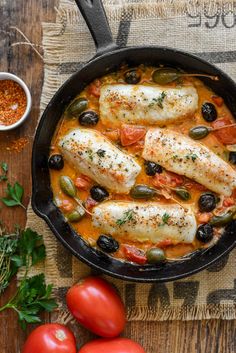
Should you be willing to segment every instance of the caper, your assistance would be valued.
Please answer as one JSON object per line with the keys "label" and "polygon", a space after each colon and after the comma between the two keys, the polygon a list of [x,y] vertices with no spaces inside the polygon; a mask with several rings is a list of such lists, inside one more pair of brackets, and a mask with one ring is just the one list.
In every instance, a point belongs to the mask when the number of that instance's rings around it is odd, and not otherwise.
{"label": "caper", "polygon": [[172,82],[179,78],[181,73],[176,69],[174,68],[165,67],[167,68],[159,68],[153,72],[152,77],[153,81],[158,84],[162,85],[163,84],[167,84]]}
{"label": "caper", "polygon": [[157,193],[155,189],[143,184],[138,184],[140,185],[135,185],[130,191],[130,196],[135,199],[149,199],[155,196],[156,194]]}
{"label": "caper", "polygon": [[74,184],[70,177],[66,176],[60,176],[59,182],[62,190],[65,194],[71,197],[75,197],[76,195],[76,189]]}
{"label": "caper", "polygon": [[217,202],[217,198],[216,197],[213,193],[209,192],[202,193],[198,201],[199,210],[202,212],[209,212],[213,211],[213,210],[216,206]]}
{"label": "caper", "polygon": [[67,215],[67,217],[68,221],[73,222],[77,222],[84,216],[85,212],[81,207],[78,211],[78,209],[73,211]]}
{"label": "caper", "polygon": [[97,241],[97,245],[104,251],[108,253],[112,253],[118,250],[119,249],[119,245],[118,241],[111,236],[105,235],[101,234],[103,235],[100,235]]}
{"label": "caper", "polygon": [[59,170],[60,170],[64,167],[64,163],[63,156],[59,154],[53,154],[55,155],[51,155],[48,162],[48,165],[50,169]]}
{"label": "caper", "polygon": [[154,162],[149,161],[145,161],[145,171],[148,176],[155,176],[156,173],[162,173],[163,169],[160,165]]}
{"label": "caper", "polygon": [[207,102],[203,104],[201,109],[203,118],[208,122],[212,122],[216,120],[217,118],[217,111],[214,105],[214,104]]}
{"label": "caper", "polygon": [[151,248],[146,252],[147,262],[150,264],[156,264],[158,263],[166,260],[166,258],[165,254],[163,250],[159,248]]}
{"label": "caper", "polygon": [[208,224],[203,224],[199,226],[197,230],[196,237],[198,240],[204,243],[206,243],[212,240],[214,234],[212,225]]}
{"label": "caper", "polygon": [[80,125],[85,126],[94,126],[98,123],[99,119],[99,118],[98,114],[94,111],[86,111],[79,115],[79,121]]}
{"label": "caper", "polygon": [[175,191],[176,195],[183,200],[185,200],[186,201],[191,199],[191,195],[186,189],[182,188],[176,188]]}
{"label": "caper", "polygon": [[136,70],[134,69],[132,69],[128,71],[125,74],[125,82],[129,84],[136,84],[140,81],[141,77],[140,73]]}
{"label": "caper", "polygon": [[234,212],[230,211],[228,211],[228,212],[222,215],[218,216],[214,216],[210,221],[210,223],[212,226],[219,227],[223,226],[227,224],[233,220],[233,218]]}
{"label": "caper", "polygon": [[77,98],[71,102],[69,106],[67,107],[66,111],[66,115],[69,117],[78,117],[88,106],[88,102],[86,98],[84,98],[80,97],[82,98]]}
{"label": "caper", "polygon": [[207,136],[208,135],[210,131],[208,127],[204,126],[196,126],[198,127],[191,128],[189,131],[189,135],[191,138],[196,140],[201,139]]}

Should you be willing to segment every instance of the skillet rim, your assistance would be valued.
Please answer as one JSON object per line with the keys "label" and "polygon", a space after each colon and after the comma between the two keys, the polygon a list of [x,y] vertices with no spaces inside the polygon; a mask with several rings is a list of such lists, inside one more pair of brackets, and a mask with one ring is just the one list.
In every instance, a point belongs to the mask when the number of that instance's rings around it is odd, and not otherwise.
{"label": "skillet rim", "polygon": [[[48,212],[40,210],[36,204],[35,198],[37,193],[36,187],[37,171],[36,161],[38,139],[48,114],[49,109],[55,104],[57,98],[67,85],[68,87],[72,80],[85,68],[96,63],[102,59],[123,52],[146,50],[152,51],[161,50],[174,54],[183,55],[192,59],[196,60],[214,70],[216,70],[219,75],[224,77],[230,84],[234,86],[236,93],[236,83],[231,78],[231,77],[219,68],[194,54],[189,53],[182,50],[177,49],[165,46],[129,46],[131,47],[120,48],[104,53],[98,56],[96,55],[87,62],[78,70],[70,76],[56,92],[50,100],[41,117],[35,133],[32,149],[32,157],[31,161],[32,173],[32,196],[31,200],[32,208],[37,215],[46,221],[47,224],[58,240],[75,256],[90,267],[100,271],[103,273],[119,279],[140,283],[165,283],[188,277],[205,269],[213,264],[231,251],[236,245],[236,239],[228,246],[210,260],[201,265],[193,269],[192,268],[183,273],[161,278],[139,277],[121,274],[100,266],[90,261],[90,259],[83,256],[77,251],[67,242],[65,237],[56,229],[56,227],[50,219]],[[51,198],[48,203],[55,205]],[[141,268],[141,265],[132,265],[134,267]],[[71,236],[73,236],[73,230],[70,226]],[[220,239],[214,246],[214,247],[219,243]],[[118,259],[117,262],[121,262]],[[158,269],[156,269],[156,270],[158,274]],[[195,256],[200,256],[200,254]]]}

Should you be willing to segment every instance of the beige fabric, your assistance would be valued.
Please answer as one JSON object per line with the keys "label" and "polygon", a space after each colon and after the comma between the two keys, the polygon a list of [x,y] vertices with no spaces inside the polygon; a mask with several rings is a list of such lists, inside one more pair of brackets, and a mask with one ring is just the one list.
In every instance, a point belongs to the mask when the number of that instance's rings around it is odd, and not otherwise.
{"label": "beige fabric", "polygon": [[[104,0],[107,14],[114,37],[119,44],[136,45],[140,44],[169,46],[197,53],[202,57],[213,61],[236,80],[236,28],[235,1],[183,1],[173,0],[169,1],[141,0]],[[236,318],[235,304],[236,292],[236,250],[230,256],[225,258],[208,270],[183,280],[167,284],[135,284],[109,278],[116,286],[124,299],[128,312],[129,320],[166,320],[179,319],[183,320],[217,318],[232,319]],[[43,23],[43,41],[45,64],[45,80],[42,94],[41,105],[42,112],[54,93],[71,74],[79,68],[79,63],[88,61],[95,52],[94,45],[88,30],[73,1],[61,0],[57,15],[56,23]],[[68,286],[90,273],[90,269],[73,257],[57,241],[44,222],[33,213],[29,207],[27,225],[35,229],[44,236],[47,252],[47,257],[45,263],[40,265],[36,270],[44,271],[48,283],[54,283],[56,295],[61,305],[58,315],[60,320],[64,322],[70,320],[63,303],[65,293]]]}

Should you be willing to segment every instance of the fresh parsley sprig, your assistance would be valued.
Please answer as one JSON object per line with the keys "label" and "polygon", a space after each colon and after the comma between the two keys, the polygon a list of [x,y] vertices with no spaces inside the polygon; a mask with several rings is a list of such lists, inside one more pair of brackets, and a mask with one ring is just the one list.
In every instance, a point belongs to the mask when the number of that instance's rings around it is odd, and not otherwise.
{"label": "fresh parsley sprig", "polygon": [[128,221],[133,219],[133,210],[129,210],[125,212],[124,213],[124,214],[122,218],[117,220],[116,223],[116,224],[120,226],[121,225],[122,225]]}
{"label": "fresh parsley sprig", "polygon": [[3,181],[7,181],[8,179],[7,175],[8,171],[8,164],[5,162],[1,162],[0,167],[1,165],[2,174],[0,176],[0,182]]}
{"label": "fresh parsley sprig", "polygon": [[57,307],[55,300],[51,296],[52,286],[45,284],[44,274],[40,274],[32,277],[28,276],[29,269],[36,264],[44,259],[46,255],[45,251],[45,247],[42,241],[42,236],[36,232],[29,228],[21,232],[18,228],[13,234],[6,234],[5,231],[0,232],[0,293],[3,292],[8,285],[11,279],[17,272],[19,268],[23,267],[24,269],[23,279],[21,281],[16,293],[5,305],[0,308],[0,312],[7,309],[12,309],[17,311],[19,322],[24,330],[27,323],[35,323],[40,322],[39,313],[44,310],[51,311]]}
{"label": "fresh parsley sprig", "polygon": [[7,189],[6,191],[7,197],[5,197],[1,198],[1,200],[5,205],[9,207],[20,206],[25,209],[25,207],[22,203],[22,201],[24,190],[22,186],[17,182],[15,182],[12,186],[9,182],[7,185]]}

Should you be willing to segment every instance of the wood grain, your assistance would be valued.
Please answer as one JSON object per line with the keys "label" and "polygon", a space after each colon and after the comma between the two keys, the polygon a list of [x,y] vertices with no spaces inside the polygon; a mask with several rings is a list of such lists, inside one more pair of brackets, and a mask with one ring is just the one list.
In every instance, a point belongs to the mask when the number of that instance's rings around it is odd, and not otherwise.
{"label": "wood grain", "polygon": [[[25,188],[24,204],[28,204],[31,190],[30,178],[31,174],[30,166],[32,142],[39,112],[39,101],[43,78],[43,62],[27,47],[10,47],[11,43],[23,40],[13,29],[8,36],[4,31],[9,31],[11,26],[17,26],[35,43],[41,43],[41,21],[54,21],[55,15],[54,7],[57,3],[56,0],[0,0],[0,71],[9,71],[18,75],[24,80],[31,89],[33,100],[33,108],[29,119],[21,128],[9,133],[0,133],[0,161],[6,161],[9,165],[11,182],[18,180]],[[148,353],[236,353],[236,321],[211,320],[209,321],[194,321],[184,322],[180,321],[162,322],[133,322],[127,324],[124,336],[133,338],[142,344]],[[19,353],[26,336],[30,329],[25,334],[20,328],[15,314],[11,311],[0,314],[0,353]],[[4,220],[10,228],[16,223],[25,226],[25,212],[21,209],[9,209],[3,208],[0,212],[0,219]],[[12,141],[20,137],[25,137],[29,138],[29,144],[19,153],[10,152],[6,150]],[[78,347],[93,337],[93,336],[84,329],[76,326],[76,335],[78,339]],[[12,284],[0,299],[3,304],[15,289],[15,283]],[[50,323],[50,315],[45,315],[42,320]],[[4,186],[0,184],[0,196],[4,191]]]}

